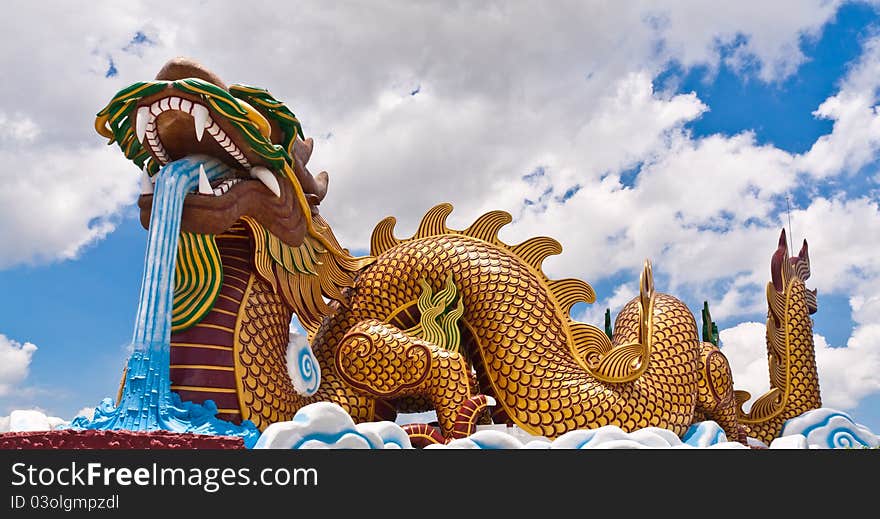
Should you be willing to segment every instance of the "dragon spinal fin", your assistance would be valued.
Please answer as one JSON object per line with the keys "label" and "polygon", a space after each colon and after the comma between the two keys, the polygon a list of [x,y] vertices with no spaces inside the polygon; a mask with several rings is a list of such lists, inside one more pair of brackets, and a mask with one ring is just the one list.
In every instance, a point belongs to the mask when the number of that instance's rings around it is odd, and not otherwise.
{"label": "dragon spinal fin", "polygon": [[562,251],[562,247],[559,242],[552,238],[539,236],[527,240],[515,246],[511,247],[511,251],[528,264],[537,270],[541,270],[542,263],[547,257],[560,254]]}

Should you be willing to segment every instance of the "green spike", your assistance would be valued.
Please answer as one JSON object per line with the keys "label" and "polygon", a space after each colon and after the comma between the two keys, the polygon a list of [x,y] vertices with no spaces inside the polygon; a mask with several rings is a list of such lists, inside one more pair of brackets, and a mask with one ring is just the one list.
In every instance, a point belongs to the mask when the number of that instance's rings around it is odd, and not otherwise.
{"label": "green spike", "polygon": [[719,337],[718,328],[715,322],[712,320],[708,305],[708,301],[704,301],[704,305],[701,312],[702,320],[702,338],[703,342],[709,342],[716,346],[719,346]]}
{"label": "green spike", "polygon": [[421,314],[424,314],[427,310],[431,308],[432,298],[432,290],[427,280],[423,278],[418,281],[419,285],[422,289],[422,294],[419,296],[417,306]]}
{"label": "green spike", "polygon": [[447,278],[443,288],[434,295],[431,300],[432,305],[437,306],[442,306],[443,310],[444,310],[450,305],[457,295],[457,288],[454,284],[451,273]]}
{"label": "green spike", "polygon": [[710,342],[711,332],[711,317],[709,312],[708,301],[704,301],[703,307],[701,311],[702,331],[702,342]]}
{"label": "green spike", "polygon": [[456,307],[452,310],[448,310],[445,314],[441,316],[441,323],[446,339],[446,349],[464,354],[461,350],[461,338],[460,331],[458,327],[458,321],[464,312],[463,303],[459,297]]}
{"label": "green spike", "polygon": [[446,347],[446,338],[442,328],[436,320],[443,310],[441,307],[432,307],[422,314],[421,322],[423,330],[423,340],[444,348]]}
{"label": "green spike", "polygon": [[613,339],[613,330],[611,318],[610,308],[606,308],[605,317],[605,332],[609,339]]}
{"label": "green spike", "polygon": [[405,331],[410,336],[430,342],[450,351],[460,351],[461,345],[461,335],[458,326],[458,321],[464,313],[463,303],[458,296],[458,290],[450,273],[444,284],[444,287],[435,294],[427,280],[423,278],[418,281],[422,290],[417,303],[418,308],[421,315],[419,324]]}

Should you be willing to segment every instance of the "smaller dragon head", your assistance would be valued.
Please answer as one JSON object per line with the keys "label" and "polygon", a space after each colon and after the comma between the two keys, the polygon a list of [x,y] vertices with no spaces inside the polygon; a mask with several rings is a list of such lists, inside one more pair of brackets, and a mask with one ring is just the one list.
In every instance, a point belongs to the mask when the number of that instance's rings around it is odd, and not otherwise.
{"label": "smaller dragon head", "polygon": [[[782,229],[777,250],[773,254],[771,261],[771,278],[774,289],[778,292],[784,292],[787,288],[789,281],[795,278],[805,284],[811,273],[807,241],[804,240],[798,255],[794,257],[789,256],[786,234],[784,229]],[[807,309],[811,315],[818,310],[817,299],[817,289],[806,290]]]}

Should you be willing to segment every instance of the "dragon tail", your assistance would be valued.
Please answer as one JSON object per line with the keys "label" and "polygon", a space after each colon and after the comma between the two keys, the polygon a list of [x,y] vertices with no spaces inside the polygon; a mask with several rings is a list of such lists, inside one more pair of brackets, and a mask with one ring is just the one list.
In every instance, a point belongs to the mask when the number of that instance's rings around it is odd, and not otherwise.
{"label": "dragon tail", "polygon": [[640,292],[638,298],[638,333],[636,341],[614,346],[607,334],[596,327],[585,323],[577,323],[572,326],[574,356],[584,362],[591,375],[601,382],[610,383],[621,383],[634,381],[644,374],[650,364],[652,348],[652,319],[655,294],[651,261],[646,260],[640,278]]}

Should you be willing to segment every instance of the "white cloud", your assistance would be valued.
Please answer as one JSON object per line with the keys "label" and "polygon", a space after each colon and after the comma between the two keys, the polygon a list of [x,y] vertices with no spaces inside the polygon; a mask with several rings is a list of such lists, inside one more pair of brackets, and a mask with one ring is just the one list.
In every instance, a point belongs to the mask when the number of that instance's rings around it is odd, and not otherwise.
{"label": "white cloud", "polygon": [[[56,416],[49,415],[44,409],[37,407],[37,408],[18,410],[12,410],[8,416],[0,416],[0,433],[12,431],[39,430],[48,430],[55,429],[63,425],[68,425],[70,421]],[[84,407],[77,412],[71,419],[80,416],[86,416],[91,420],[95,411],[95,407]]]}
{"label": "white cloud", "polygon": [[[453,199],[468,214],[505,200],[502,188],[545,161],[555,161],[577,181],[583,174],[591,178],[643,160],[667,137],[667,132],[707,109],[692,93],[666,98],[652,94],[649,79],[673,59],[686,67],[719,64],[721,47],[739,39],[738,55],[756,63],[761,80],[779,79],[794,70],[803,58],[798,46],[801,37],[815,35],[834,14],[839,2],[746,2],[720,9],[695,1],[661,3],[646,0],[610,8],[601,3],[572,4],[563,9],[544,9],[533,3],[478,5],[452,10],[445,2],[408,5],[392,2],[328,7],[320,2],[264,6],[272,17],[240,17],[239,10],[213,6],[211,16],[204,16],[202,5],[165,1],[97,5],[86,14],[74,3],[46,9],[18,3],[0,23],[6,69],[16,71],[16,80],[0,84],[0,135],[15,135],[0,144],[1,182],[25,193],[24,203],[10,207],[0,204],[0,221],[9,222],[0,235],[28,246],[0,255],[0,266],[72,257],[113,228],[112,217],[133,200],[136,171],[117,151],[112,159],[98,152],[101,140],[92,130],[92,117],[120,87],[152,77],[167,58],[179,54],[198,56],[227,80],[266,86],[291,105],[304,122],[307,133],[319,137],[314,167],[329,169],[333,182],[324,210],[345,241],[363,247],[369,234],[362,224],[392,213],[409,222],[438,200]],[[232,35],[260,35],[243,44]],[[22,211],[29,216],[26,226],[19,225]]]}
{"label": "white cloud", "polygon": [[14,390],[17,384],[21,382],[27,377],[32,357],[38,346],[28,342],[21,343],[8,338],[4,335],[0,333],[0,396],[8,394]]}
{"label": "white cloud", "polygon": [[671,130],[673,136],[665,147],[654,150],[655,157],[646,157],[634,186],[622,186],[615,175],[597,180],[584,179],[580,190],[565,202],[551,200],[546,207],[527,211],[518,223],[518,238],[542,234],[568,237],[563,243],[567,253],[547,261],[553,270],[578,273],[589,281],[602,278],[623,270],[637,272],[646,258],[651,258],[657,271],[669,276],[671,289],[745,275],[750,283],[764,282],[766,267],[781,228],[776,206],[779,196],[794,184],[795,176],[790,168],[791,156],[773,147],[756,145],[753,135],[746,133],[727,138],[717,135],[695,140],[680,130]]}
{"label": "white cloud", "polygon": [[837,94],[826,99],[813,113],[815,117],[833,121],[832,132],[819,138],[799,160],[799,168],[819,178],[837,175],[843,172],[856,173],[859,169],[873,161],[880,146],[880,113],[878,109],[878,88],[880,84],[880,38],[874,37],[865,41],[862,55],[845,77]]}
{"label": "white cloud", "polygon": [[[877,253],[880,242],[880,206],[876,200],[865,197],[846,199],[839,197],[829,199],[817,196],[807,208],[791,212],[796,235],[808,237],[812,275],[808,282],[810,286],[822,291],[850,293],[860,296],[875,297],[880,289],[880,258]],[[801,244],[794,242],[795,247],[799,249]],[[880,319],[880,311],[873,316]]]}
{"label": "white cloud", "polygon": [[765,311],[766,307],[765,295],[763,291],[753,289],[753,286],[749,282],[747,276],[739,276],[734,279],[730,288],[724,293],[720,300],[713,300],[710,309],[712,319],[716,321],[734,316],[752,315]]}
{"label": "white cloud", "polygon": [[[747,391],[752,395],[749,404],[769,390],[769,371],[765,336],[766,332],[765,323],[751,322],[743,322],[733,327],[720,330],[719,335],[722,351],[730,363],[733,374],[734,385],[736,389]],[[751,406],[747,404],[746,409]]]}
{"label": "white cloud", "polygon": [[820,381],[820,387],[823,398],[823,405],[834,408],[851,409],[857,406],[860,399],[868,395],[880,391],[880,324],[857,326],[845,347],[830,347],[824,337],[816,335],[816,352]]}
{"label": "white cloud", "polygon": [[10,165],[0,168],[0,182],[4,187],[0,192],[0,242],[14,245],[0,249],[0,268],[20,263],[42,262],[76,257],[83,247],[103,237],[114,229],[120,211],[133,202],[138,192],[137,177],[132,175],[127,166],[116,161],[117,150],[104,148],[50,149],[42,151],[32,148],[16,150],[0,149],[0,165]]}
{"label": "white cloud", "polygon": [[850,303],[853,313],[853,319],[858,322],[880,322],[880,295],[876,291],[868,297],[859,295],[851,297]]}
{"label": "white cloud", "polygon": [[667,143],[663,142],[670,137],[670,131],[678,128],[683,124],[696,118],[709,109],[693,92],[666,97],[654,93],[651,74],[644,70],[626,75],[613,84],[610,92],[595,101],[593,113],[575,133],[571,157],[572,165],[597,177],[603,173],[620,171],[641,162]]}
{"label": "white cloud", "polygon": [[664,6],[655,8],[659,36],[664,37],[664,50],[680,59],[684,64],[705,63],[716,64],[720,61],[722,47],[736,47],[726,62],[735,68],[756,67],[759,79],[770,81],[782,79],[793,73],[806,58],[800,50],[799,38],[813,38],[819,35],[823,26],[843,2],[839,0],[779,1],[759,3],[747,2],[725,3],[722,8],[715,4],[698,0],[675,0],[655,3]]}
{"label": "white cloud", "polygon": [[612,317],[612,324],[614,318],[623,306],[639,294],[637,281],[634,283],[625,283],[617,286],[607,298],[598,300],[595,304],[587,305],[582,312],[574,317],[577,321],[593,324],[604,328],[605,310],[610,309]]}
{"label": "white cloud", "polygon": [[[429,85],[415,97],[383,96],[342,127],[349,133],[335,133],[333,138],[317,146],[329,171],[367,171],[334,184],[334,200],[352,200],[351,204],[328,202],[326,210],[339,234],[355,247],[365,247],[370,234],[363,228],[363,221],[377,221],[392,212],[400,218],[400,236],[414,231],[419,218],[428,208],[442,200],[454,200],[457,209],[449,223],[464,226],[477,214],[500,207],[516,213],[525,198],[539,200],[546,190],[557,185],[554,195],[598,179],[604,173],[629,167],[661,147],[671,131],[700,114],[706,108],[692,93],[663,99],[654,95],[649,74],[633,73],[609,85],[584,116],[584,121],[562,118],[554,120],[556,127],[544,136],[531,131],[545,123],[546,113],[521,112],[477,98],[452,99],[436,96]],[[521,177],[542,164],[552,176],[537,183],[524,181]],[[396,185],[394,190],[375,189],[383,185]],[[366,191],[374,193],[370,198],[359,196]]]}
{"label": "white cloud", "polygon": [[0,417],[0,433],[7,432],[16,432],[43,431],[52,430],[69,423],[68,421],[56,416],[49,416],[42,409],[34,408],[35,409],[14,410],[7,416]]}
{"label": "white cloud", "polygon": [[0,112],[0,141],[25,142],[33,141],[40,134],[40,129],[34,121],[21,113],[17,113],[10,116],[4,113]]}

